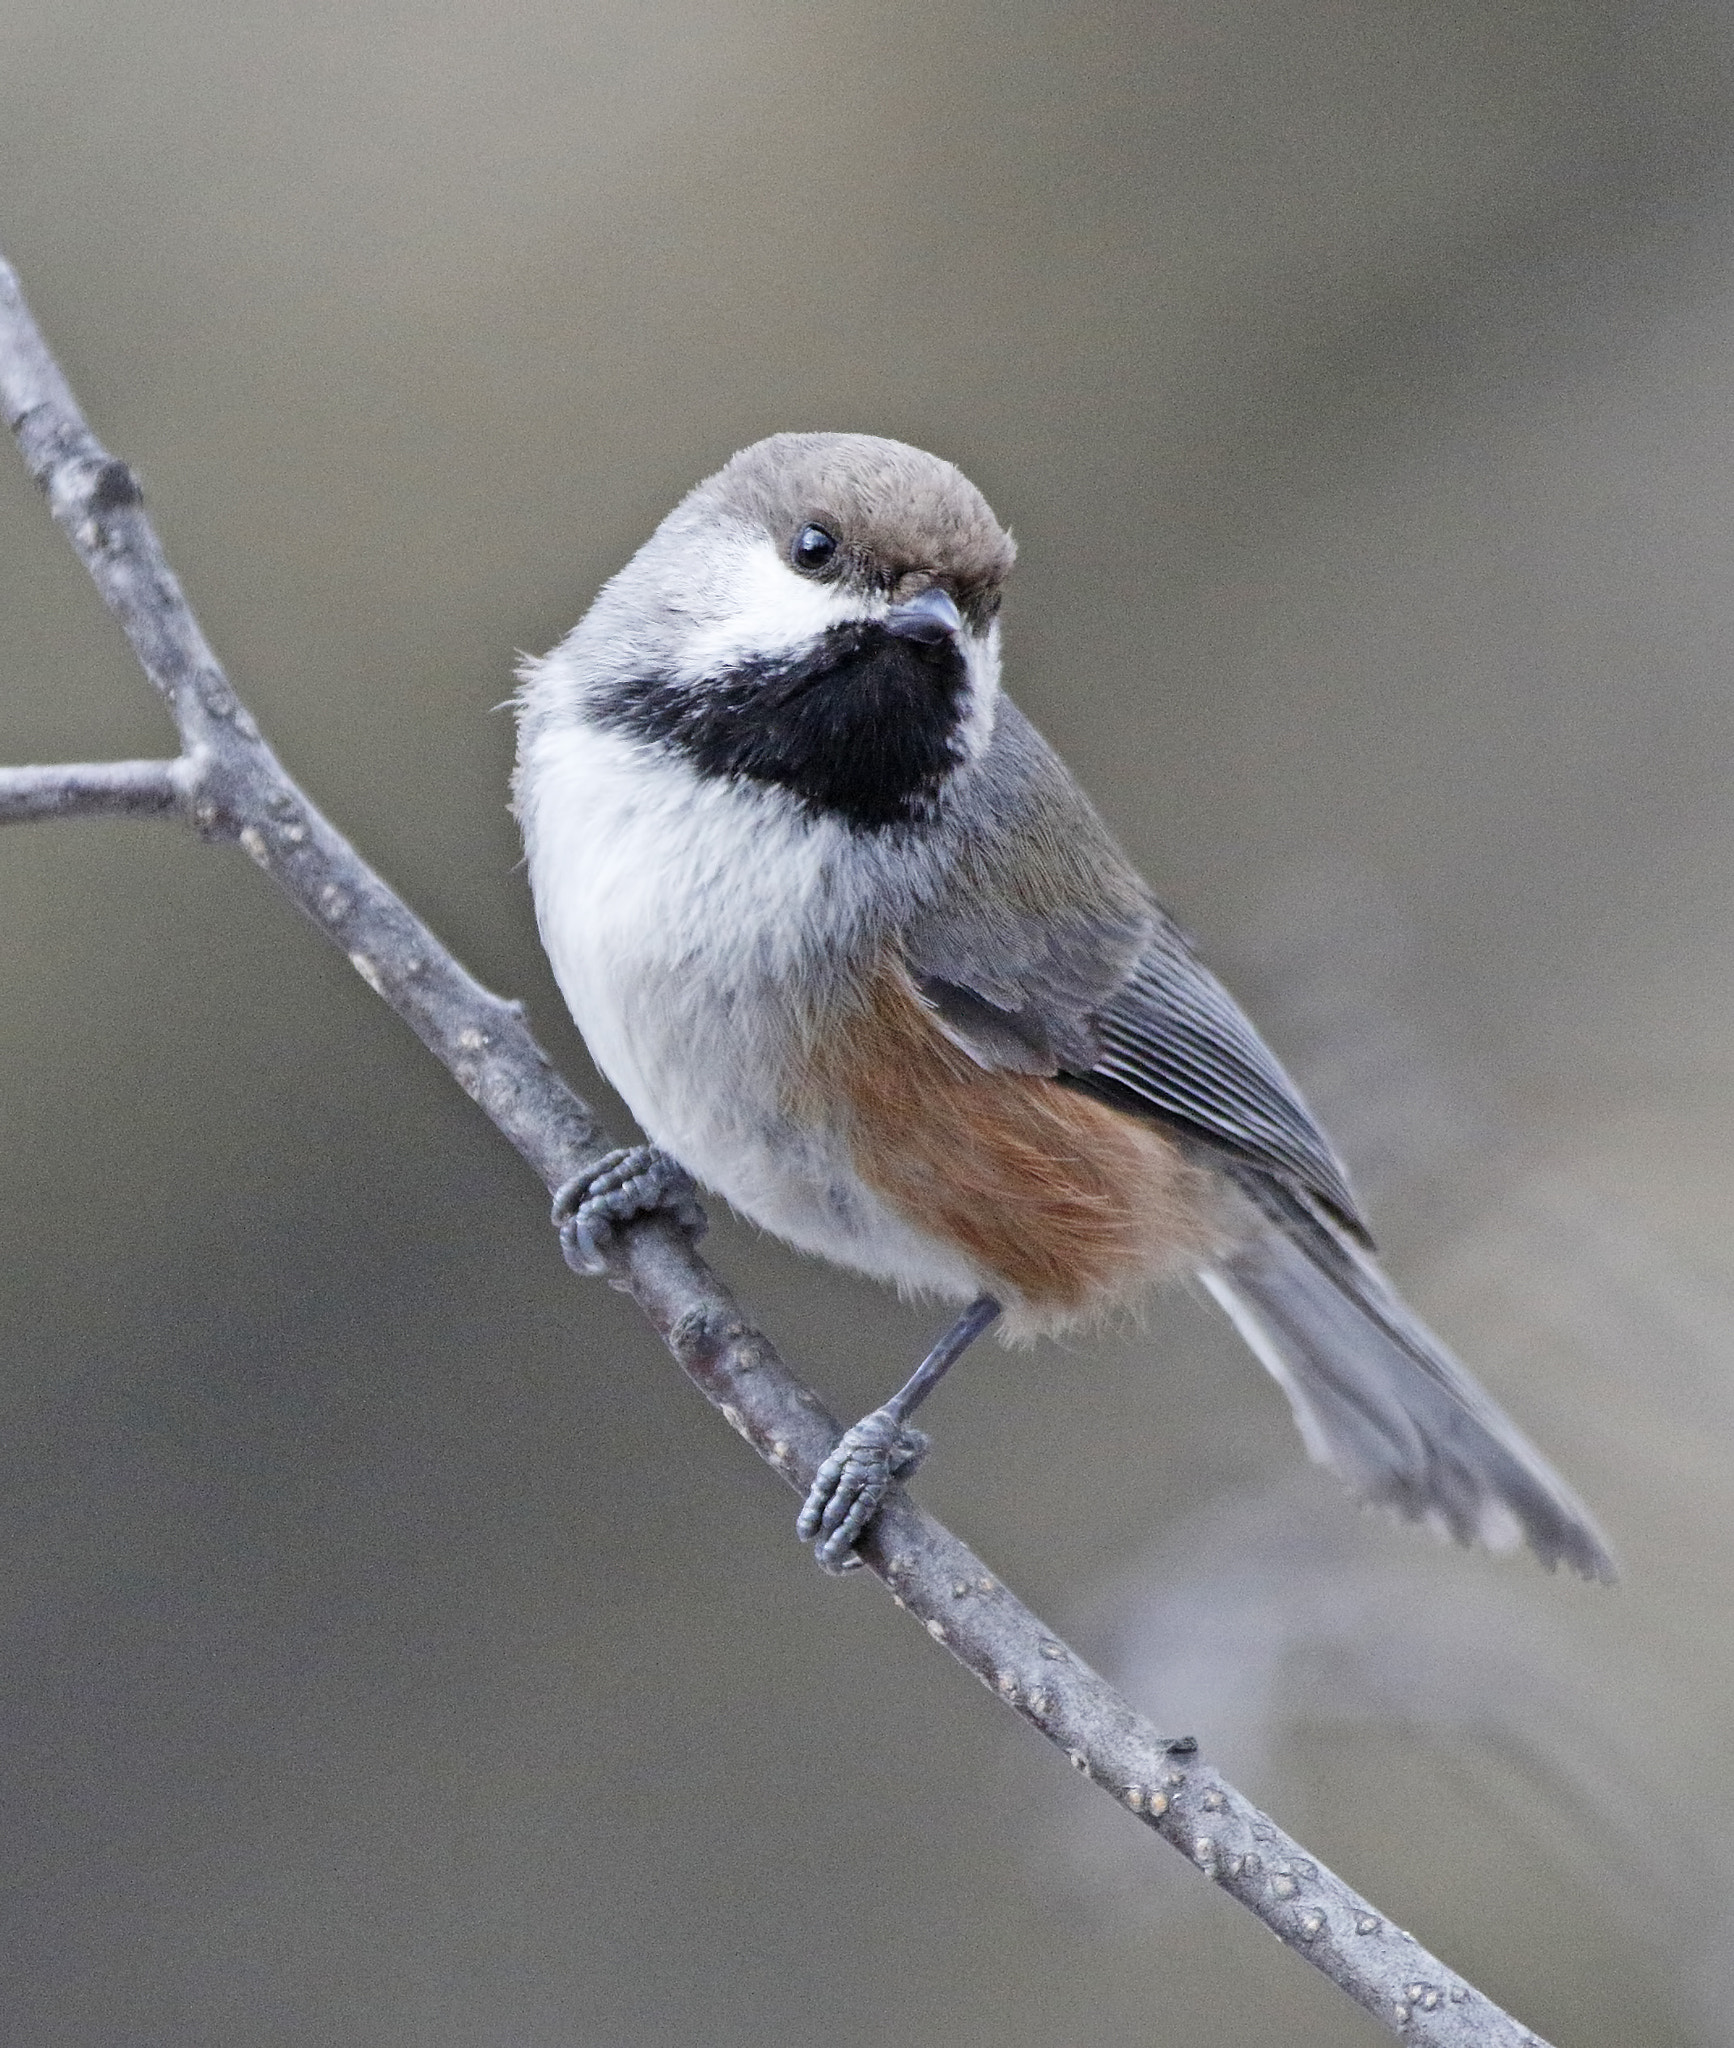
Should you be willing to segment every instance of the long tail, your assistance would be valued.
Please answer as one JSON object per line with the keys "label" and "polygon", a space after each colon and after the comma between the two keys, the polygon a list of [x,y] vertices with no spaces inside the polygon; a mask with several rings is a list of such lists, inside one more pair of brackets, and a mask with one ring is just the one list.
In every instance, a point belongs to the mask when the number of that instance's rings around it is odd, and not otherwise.
{"label": "long tail", "polygon": [[1311,1457],[1335,1470],[1360,1496],[1442,1529],[1460,1540],[1508,1550],[1521,1536],[1550,1569],[1562,1560],[1586,1578],[1611,1583],[1618,1574],[1606,1543],[1582,1504],[1454,1358],[1405,1306],[1373,1261],[1300,1197],[1265,1175],[1235,1173],[1265,1221],[1251,1241],[1201,1278],[1287,1395]]}

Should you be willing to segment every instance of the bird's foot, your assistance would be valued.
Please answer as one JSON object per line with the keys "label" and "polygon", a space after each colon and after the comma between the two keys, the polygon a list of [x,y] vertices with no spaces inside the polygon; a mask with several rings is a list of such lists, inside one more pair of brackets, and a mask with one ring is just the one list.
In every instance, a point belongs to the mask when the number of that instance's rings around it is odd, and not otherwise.
{"label": "bird's foot", "polygon": [[818,1538],[814,1558],[825,1569],[836,1574],[859,1567],[861,1560],[853,1548],[877,1512],[892,1481],[910,1476],[925,1456],[931,1444],[925,1433],[906,1427],[888,1407],[880,1407],[847,1430],[817,1472],[797,1521],[797,1533],[802,1542]]}
{"label": "bird's foot", "polygon": [[691,1176],[668,1154],[648,1145],[613,1150],[594,1166],[561,1186],[553,1198],[552,1217],[567,1263],[578,1273],[596,1277],[606,1273],[616,1227],[638,1216],[662,1211],[696,1242],[708,1225]]}

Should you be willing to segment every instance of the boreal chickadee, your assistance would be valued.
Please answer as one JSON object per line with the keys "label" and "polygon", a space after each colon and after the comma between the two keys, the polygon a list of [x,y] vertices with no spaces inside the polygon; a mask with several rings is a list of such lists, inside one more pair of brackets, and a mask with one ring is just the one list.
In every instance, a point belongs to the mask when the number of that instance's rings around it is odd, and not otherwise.
{"label": "boreal chickadee", "polygon": [[558,648],[524,669],[515,793],[544,946],[591,1053],[654,1141],[571,1193],[568,1246],[591,1261],[612,1220],[679,1194],[670,1159],[791,1244],[912,1291],[971,1305],[900,1394],[847,1433],[815,1483],[799,1522],[830,1567],[845,1568],[887,1485],[925,1446],[907,1416],[969,1340],[1000,1313],[1013,1336],[1059,1331],[1175,1277],[1197,1274],[1286,1393],[1308,1450],[1366,1497],[1448,1531],[1611,1579],[1610,1554],[1581,1504],[1384,1279],[1344,1170],[1280,1065],[1139,878],[1066,768],[1000,688],[999,606],[1015,547],[979,492],[951,463],[894,441],[851,434],[779,434],[745,449],[677,506]]}

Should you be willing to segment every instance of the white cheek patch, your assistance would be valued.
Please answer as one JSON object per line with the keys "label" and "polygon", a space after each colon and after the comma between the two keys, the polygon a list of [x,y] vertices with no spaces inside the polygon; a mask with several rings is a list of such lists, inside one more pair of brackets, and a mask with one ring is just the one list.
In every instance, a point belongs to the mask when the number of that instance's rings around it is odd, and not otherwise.
{"label": "white cheek patch", "polygon": [[768,537],[741,535],[707,578],[701,602],[692,606],[692,628],[680,649],[678,672],[682,680],[696,682],[725,673],[755,659],[794,653],[811,645],[833,626],[883,615],[886,604],[798,574],[783,558]]}
{"label": "white cheek patch", "polygon": [[985,752],[994,732],[1000,692],[1000,630],[996,619],[982,637],[967,632],[961,640],[969,679],[958,736],[965,762],[974,762]]}

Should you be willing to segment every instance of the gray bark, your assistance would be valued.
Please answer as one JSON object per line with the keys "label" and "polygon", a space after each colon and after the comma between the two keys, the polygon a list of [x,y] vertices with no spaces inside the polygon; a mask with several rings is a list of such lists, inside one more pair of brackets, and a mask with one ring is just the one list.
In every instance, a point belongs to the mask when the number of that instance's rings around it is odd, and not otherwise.
{"label": "gray bark", "polygon": [[[28,310],[13,271],[0,259],[0,403],[33,477],[175,720],[183,749],[178,761],[0,769],[0,822],[59,816],[182,815],[205,839],[235,842],[343,949],[367,985],[405,1020],[552,1191],[593,1164],[612,1144],[585,1103],[556,1074],[514,1005],[479,985],[289,778],[224,675],[162,554],[132,471],[98,444]],[[1000,1583],[961,1541],[896,1488],[860,1546],[865,1565],[943,1646],[1086,1775],[1396,2034],[1431,2048],[1543,2048],[1547,2046],[1352,1891],[1198,1757],[1191,1739],[1166,1739]],[[736,1430],[800,1493],[841,1434],[837,1423],[671,1223],[651,1216],[620,1230],[608,1279],[632,1296],[690,1378]]]}
{"label": "gray bark", "polygon": [[190,783],[181,761],[122,762],[11,767],[0,771],[0,823],[25,822],[60,816],[161,816],[182,809]]}

